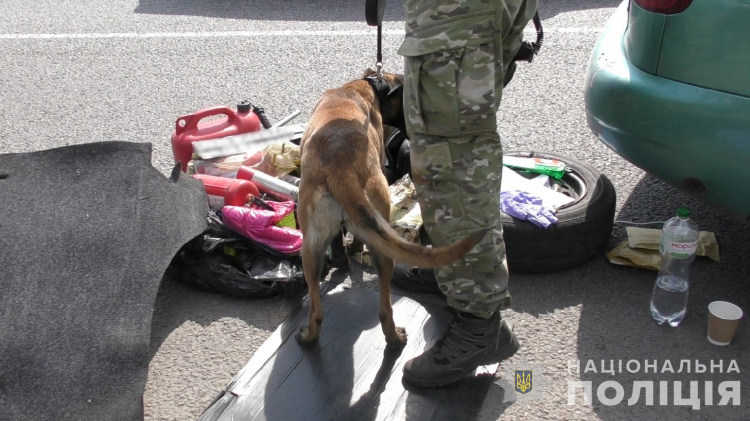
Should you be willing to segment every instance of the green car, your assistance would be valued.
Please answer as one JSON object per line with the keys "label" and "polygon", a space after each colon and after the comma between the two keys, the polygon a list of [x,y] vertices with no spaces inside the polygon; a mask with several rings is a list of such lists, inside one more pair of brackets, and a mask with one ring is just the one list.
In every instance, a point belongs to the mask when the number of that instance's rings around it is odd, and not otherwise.
{"label": "green car", "polygon": [[622,2],[608,22],[592,52],[586,75],[585,98],[588,125],[594,134],[619,155],[645,171],[698,199],[744,221],[750,219],[750,0],[627,0]]}

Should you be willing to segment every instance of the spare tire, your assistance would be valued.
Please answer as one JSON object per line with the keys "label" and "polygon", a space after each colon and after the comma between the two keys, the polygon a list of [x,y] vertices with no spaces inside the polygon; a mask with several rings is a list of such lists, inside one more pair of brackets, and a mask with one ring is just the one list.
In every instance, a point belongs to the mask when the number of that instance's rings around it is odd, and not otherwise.
{"label": "spare tire", "polygon": [[553,153],[516,150],[504,151],[504,156],[535,157],[555,159],[566,163],[566,172],[561,181],[550,179],[562,193],[576,200],[555,212],[559,222],[545,229],[538,227],[529,222],[501,213],[509,272],[514,273],[533,273],[552,272],[572,268],[588,261],[601,252],[611,235],[616,204],[616,195],[614,187],[609,179],[592,166],[577,159]]}

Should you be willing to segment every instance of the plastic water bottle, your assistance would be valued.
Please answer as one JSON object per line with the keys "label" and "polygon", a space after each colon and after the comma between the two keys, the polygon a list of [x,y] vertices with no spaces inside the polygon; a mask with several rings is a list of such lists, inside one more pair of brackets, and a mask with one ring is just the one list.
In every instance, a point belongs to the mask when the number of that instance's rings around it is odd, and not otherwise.
{"label": "plastic water bottle", "polygon": [[691,212],[685,208],[679,208],[676,216],[667,221],[662,230],[660,246],[660,252],[662,256],[662,263],[656,280],[651,299],[650,309],[652,317],[660,324],[667,322],[671,327],[676,327],[680,324],[684,317],[687,305],[689,289],[689,267],[694,259],[697,250],[699,231],[697,224],[689,218]]}

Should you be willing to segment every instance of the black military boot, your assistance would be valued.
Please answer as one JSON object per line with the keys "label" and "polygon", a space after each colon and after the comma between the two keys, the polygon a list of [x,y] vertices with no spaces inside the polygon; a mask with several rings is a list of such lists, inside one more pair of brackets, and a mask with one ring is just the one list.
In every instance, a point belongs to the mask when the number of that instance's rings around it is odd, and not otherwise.
{"label": "black military boot", "polygon": [[[434,269],[430,268],[419,268],[410,266],[403,263],[397,262],[394,271],[392,279],[392,284],[402,290],[412,292],[433,294],[442,296],[443,295],[437,284]],[[431,243],[423,226],[419,230],[419,236],[420,244],[425,245],[430,245]]]}
{"label": "black military boot", "polygon": [[481,319],[469,314],[459,312],[450,324],[447,332],[428,350],[421,355],[406,362],[403,371],[403,379],[408,382],[423,387],[434,387],[447,385],[459,381],[469,374],[473,373],[477,367],[494,363],[498,363],[514,355],[519,348],[519,343],[505,321],[501,319],[499,311],[495,313],[488,319]]}

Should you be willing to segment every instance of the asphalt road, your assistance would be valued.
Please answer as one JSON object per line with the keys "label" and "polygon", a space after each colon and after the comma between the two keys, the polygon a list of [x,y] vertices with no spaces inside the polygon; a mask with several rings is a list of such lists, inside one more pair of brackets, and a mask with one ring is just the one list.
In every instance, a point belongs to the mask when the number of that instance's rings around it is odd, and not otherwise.
{"label": "asphalt road", "polygon": [[[655,272],[610,265],[603,256],[576,269],[544,275],[513,274],[510,283],[515,305],[504,316],[513,322],[523,348],[512,361],[518,364],[534,363],[542,401],[503,403],[506,394],[500,386],[493,386],[480,413],[480,420],[633,420],[650,419],[749,420],[750,378],[744,373],[750,366],[750,323],[743,323],[731,347],[711,346],[705,339],[707,303],[719,299],[731,300],[749,311],[750,228],[686,197],[618,157],[595,139],[586,126],[582,93],[585,69],[593,43],[618,1],[612,0],[543,1],[539,7],[546,33],[544,49],[532,65],[522,65],[504,95],[499,124],[505,148],[556,152],[590,162],[611,179],[617,189],[617,221],[666,221],[680,204],[690,206],[701,229],[716,233],[721,250],[721,263],[698,258],[693,267],[688,317],[678,329],[656,326],[647,312]],[[363,3],[340,0],[289,1],[231,0],[212,2],[193,0],[92,1],[82,2],[8,0],[0,8],[0,153],[37,151],[60,146],[106,140],[153,143],[153,165],[166,175],[173,164],[169,140],[177,117],[208,106],[234,104],[246,98],[263,107],[272,122],[300,109],[296,122],[305,122],[319,93],[355,77],[375,62],[375,31],[363,23]],[[283,299],[245,300],[200,292],[170,279],[164,279],[156,306],[152,329],[152,355],[145,397],[146,421],[196,419],[287,315],[294,303]],[[384,64],[387,71],[400,72],[404,68],[395,51],[404,35],[400,2],[389,2],[384,29]],[[578,381],[593,384],[593,404],[584,405],[580,388],[572,405],[569,401],[568,387]],[[719,383],[737,381],[739,398],[726,402]],[[691,361],[691,372],[671,373],[663,367],[668,360],[676,372],[681,360]],[[639,386],[653,381],[655,401],[649,405]],[[617,223],[609,247],[625,239],[624,223]],[[616,405],[617,387],[607,381],[623,385],[624,398]],[[668,394],[659,393],[661,381],[667,382]],[[361,282],[371,282],[372,274],[366,272]],[[628,402],[635,389],[639,401]],[[697,410],[684,403],[699,401]]]}

